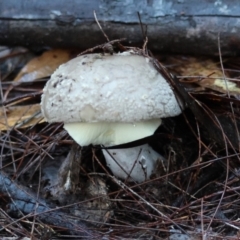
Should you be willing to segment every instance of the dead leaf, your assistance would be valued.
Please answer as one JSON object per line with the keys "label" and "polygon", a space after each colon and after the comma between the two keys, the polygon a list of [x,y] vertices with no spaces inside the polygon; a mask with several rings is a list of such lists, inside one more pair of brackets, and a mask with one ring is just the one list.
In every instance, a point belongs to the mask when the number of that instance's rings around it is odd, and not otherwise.
{"label": "dead leaf", "polygon": [[234,81],[222,78],[218,78],[214,79],[204,79],[198,83],[202,86],[214,90],[219,91],[219,92],[227,94],[228,93],[231,95],[240,94],[240,89],[236,83]]}
{"label": "dead leaf", "polygon": [[55,71],[58,66],[68,61],[70,58],[71,53],[70,50],[56,49],[55,49],[44,52],[42,55],[31,60],[24,66],[14,80],[16,82],[30,82],[35,80],[36,79],[42,78],[46,77],[50,75]]}
{"label": "dead leaf", "polygon": [[[186,76],[186,79],[190,81],[190,82],[194,82],[201,86],[203,89],[206,88],[221,92],[222,93],[227,94],[228,92],[233,95],[236,94],[240,94],[240,89],[237,84],[237,83],[232,80],[226,72],[224,77],[222,70],[219,66],[218,63],[210,59],[200,59],[192,57],[189,57],[184,59],[180,65],[176,64],[176,66],[175,70],[181,74],[182,76]],[[179,64],[182,60],[176,59],[176,60]],[[174,62],[174,59],[171,60]]]}
{"label": "dead leaf", "polygon": [[[54,49],[44,52],[42,55],[31,60],[25,65],[19,73],[14,80],[14,82],[31,82],[37,79],[49,76],[55,71],[57,67],[63,63],[67,62],[71,57],[71,50]],[[40,113],[40,107],[38,103],[34,105],[9,107],[4,107],[0,108],[0,130],[5,130],[11,127],[15,126],[19,128],[24,128],[32,125],[40,121],[43,122],[42,117]],[[5,99],[13,86],[6,91],[4,98]]]}
{"label": "dead leaf", "polygon": [[15,126],[19,128],[25,128],[31,126],[36,123],[39,123],[44,122],[43,118],[40,112],[40,106],[39,104],[35,104],[33,105],[22,106],[6,107],[1,107],[0,110],[0,130],[6,130],[11,127]]}

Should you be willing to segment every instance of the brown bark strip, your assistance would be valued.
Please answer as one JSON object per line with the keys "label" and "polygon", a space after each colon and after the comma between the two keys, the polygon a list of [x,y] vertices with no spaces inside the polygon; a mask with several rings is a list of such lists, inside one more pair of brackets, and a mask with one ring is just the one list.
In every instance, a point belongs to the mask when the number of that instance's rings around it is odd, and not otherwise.
{"label": "brown bark strip", "polygon": [[100,0],[79,1],[75,0],[67,1],[62,0],[50,2],[46,0],[36,2],[31,0],[27,2],[10,0],[2,0],[0,3],[0,44],[11,45],[23,45],[29,47],[42,47],[46,46],[59,47],[76,47],[84,49],[104,43],[105,39],[94,20],[93,10],[95,10],[99,21],[110,39],[127,38],[129,43],[136,45],[141,44],[143,39],[137,13],[139,10],[141,16],[142,22],[147,28],[150,49],[169,53],[218,55],[218,43],[217,39],[219,33],[221,38],[221,46],[223,55],[237,55],[240,51],[240,23],[238,20],[239,16],[240,2],[236,0],[209,1],[207,0],[200,1],[196,0],[189,1],[169,0],[162,1],[154,0],[131,0],[115,1]]}

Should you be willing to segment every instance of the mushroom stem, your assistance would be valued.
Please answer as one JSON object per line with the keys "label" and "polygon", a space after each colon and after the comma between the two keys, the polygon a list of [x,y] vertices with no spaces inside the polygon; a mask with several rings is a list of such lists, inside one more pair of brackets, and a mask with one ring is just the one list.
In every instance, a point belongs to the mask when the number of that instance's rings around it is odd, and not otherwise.
{"label": "mushroom stem", "polygon": [[150,178],[157,166],[157,164],[164,158],[160,154],[153,150],[152,147],[146,144],[139,146],[130,148],[120,149],[102,149],[104,156],[108,166],[116,177],[123,179],[129,178],[130,181],[142,182]]}

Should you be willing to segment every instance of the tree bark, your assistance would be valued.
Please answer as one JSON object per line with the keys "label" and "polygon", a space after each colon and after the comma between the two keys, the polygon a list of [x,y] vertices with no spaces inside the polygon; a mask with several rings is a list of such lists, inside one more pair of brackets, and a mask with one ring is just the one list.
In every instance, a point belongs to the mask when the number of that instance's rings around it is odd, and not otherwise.
{"label": "tree bark", "polygon": [[98,19],[104,30],[111,40],[121,38],[127,38],[127,44],[136,45],[142,44],[143,40],[137,12],[140,13],[144,29],[147,25],[147,35],[149,39],[149,47],[151,50],[171,53],[190,54],[213,55],[218,55],[218,38],[220,38],[220,44],[223,55],[238,55],[240,52],[240,23],[239,19],[240,15],[240,2],[237,0],[201,0],[193,0],[189,1],[183,0],[123,0],[119,1],[115,0],[90,0],[86,1],[70,0],[67,1],[63,0],[54,1],[42,0],[21,1],[11,0],[0,0],[0,44],[5,45],[20,45],[30,47],[75,47],[85,49],[106,42],[106,40],[101,32],[94,19],[93,10],[96,11]]}

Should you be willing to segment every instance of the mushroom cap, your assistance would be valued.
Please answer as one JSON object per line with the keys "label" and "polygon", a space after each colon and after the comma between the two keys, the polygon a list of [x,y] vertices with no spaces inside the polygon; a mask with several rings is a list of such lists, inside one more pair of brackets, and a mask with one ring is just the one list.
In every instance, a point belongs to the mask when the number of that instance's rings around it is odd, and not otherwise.
{"label": "mushroom cap", "polygon": [[43,90],[42,100],[41,105],[42,113],[48,122],[62,122],[67,123],[86,122],[90,123],[99,122],[117,122],[132,123],[152,119],[175,116],[181,113],[181,110],[174,94],[169,84],[155,68],[149,58],[128,52],[110,55],[94,54],[89,54],[77,57],[59,67],[53,74]]}

